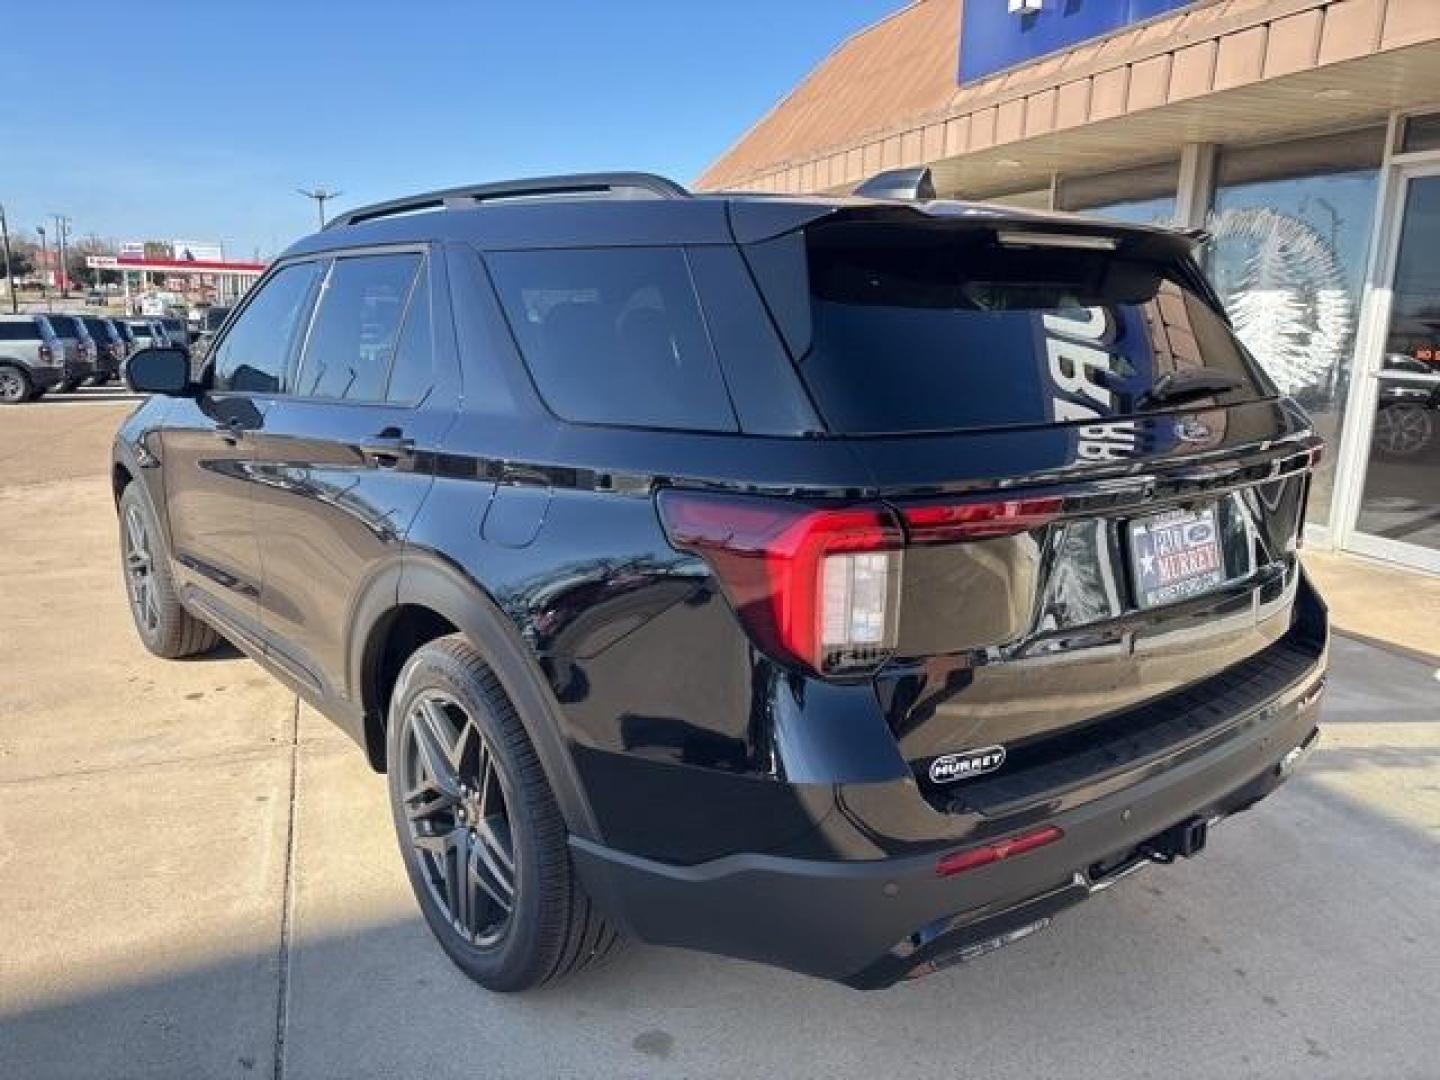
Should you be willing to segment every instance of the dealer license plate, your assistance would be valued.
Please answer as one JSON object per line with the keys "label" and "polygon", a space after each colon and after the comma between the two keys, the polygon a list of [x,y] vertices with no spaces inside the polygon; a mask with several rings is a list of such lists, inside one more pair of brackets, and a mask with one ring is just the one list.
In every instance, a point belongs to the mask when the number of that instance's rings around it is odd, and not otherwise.
{"label": "dealer license plate", "polygon": [[1227,579],[1215,507],[1198,510],[1175,511],[1136,520],[1129,527],[1131,562],[1136,595],[1141,608],[1148,608],[1184,600],[1216,588]]}

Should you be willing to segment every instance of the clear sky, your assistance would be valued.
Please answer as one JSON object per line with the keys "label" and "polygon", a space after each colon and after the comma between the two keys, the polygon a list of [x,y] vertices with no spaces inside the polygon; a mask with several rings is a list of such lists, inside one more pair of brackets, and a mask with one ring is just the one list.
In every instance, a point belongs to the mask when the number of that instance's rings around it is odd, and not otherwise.
{"label": "clear sky", "polygon": [[314,206],[294,189],[319,185],[341,189],[339,208],[434,187],[558,171],[633,168],[661,171],[687,183],[849,33],[900,7],[903,0],[473,0],[462,2],[346,0],[143,0],[76,3],[6,0],[0,7],[0,197],[14,226],[32,232],[52,211],[68,214],[79,237],[222,240],[229,255],[273,254],[314,226]]}

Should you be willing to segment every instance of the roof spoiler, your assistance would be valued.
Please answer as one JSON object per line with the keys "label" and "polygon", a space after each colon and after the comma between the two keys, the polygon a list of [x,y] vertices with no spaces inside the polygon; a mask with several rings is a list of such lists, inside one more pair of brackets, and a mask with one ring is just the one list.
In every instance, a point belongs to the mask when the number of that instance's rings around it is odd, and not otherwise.
{"label": "roof spoiler", "polygon": [[564,175],[456,187],[427,192],[360,207],[338,215],[325,225],[326,229],[337,228],[398,214],[430,209],[454,209],[469,208],[489,200],[576,196],[583,197],[685,199],[691,194],[680,185],[662,176],[639,172],[619,172]]}
{"label": "roof spoiler", "polygon": [[885,171],[877,174],[859,184],[853,191],[853,195],[871,198],[919,201],[929,201],[937,198],[930,167],[922,166]]}

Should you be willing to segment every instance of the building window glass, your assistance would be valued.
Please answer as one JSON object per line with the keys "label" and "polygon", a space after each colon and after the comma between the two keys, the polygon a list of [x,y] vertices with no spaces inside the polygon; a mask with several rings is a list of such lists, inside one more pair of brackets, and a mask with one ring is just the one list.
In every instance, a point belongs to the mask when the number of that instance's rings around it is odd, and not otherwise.
{"label": "building window glass", "polygon": [[1431,113],[1408,118],[1404,121],[1403,134],[1401,144],[1401,153],[1411,153],[1440,150],[1440,113]]}
{"label": "building window glass", "polygon": [[[1351,367],[1385,134],[1380,128],[1222,152],[1218,165],[1216,189],[1207,225],[1214,238],[1205,254],[1209,271],[1242,340],[1280,388],[1303,404],[1333,449],[1338,446]],[[1308,515],[1316,523],[1328,521],[1337,454],[1328,453],[1312,487]]]}
{"label": "building window glass", "polygon": [[1137,224],[1170,224],[1174,221],[1179,173],[1178,160],[1099,174],[1064,178],[1060,183],[1057,198],[1057,208]]}

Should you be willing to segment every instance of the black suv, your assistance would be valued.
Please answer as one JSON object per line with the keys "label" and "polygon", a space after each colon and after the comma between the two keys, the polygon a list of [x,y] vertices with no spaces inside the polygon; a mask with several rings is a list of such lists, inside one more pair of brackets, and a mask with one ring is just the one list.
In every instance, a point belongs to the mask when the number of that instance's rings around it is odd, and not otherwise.
{"label": "black suv", "polygon": [[434,192],[349,212],[285,252],[223,325],[196,383],[179,352],[146,349],[130,361],[134,388],[157,393],[123,425],[112,462],[125,576],[140,636],[161,657],[195,655],[225,636],[348,731],[387,778],[399,844],[423,915],[455,963],[490,989],[525,989],[607,954],[621,934],[766,962],[861,987],[879,987],[1025,938],[1064,908],[1148,864],[1196,854],[1214,823],[1269,794],[1313,746],[1328,648],[1327,614],[1296,558],[1308,487],[1321,445],[1302,410],[1278,394],[1239,343],[1191,254],[1198,235],[947,201],[691,194],[658,176],[615,173]]}

